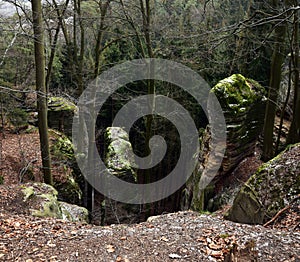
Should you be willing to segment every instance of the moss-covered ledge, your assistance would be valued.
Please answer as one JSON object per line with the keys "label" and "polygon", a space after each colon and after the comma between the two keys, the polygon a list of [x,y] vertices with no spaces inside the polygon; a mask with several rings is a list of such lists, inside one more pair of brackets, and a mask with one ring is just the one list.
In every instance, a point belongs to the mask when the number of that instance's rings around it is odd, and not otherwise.
{"label": "moss-covered ledge", "polygon": [[72,125],[74,113],[76,112],[77,108],[77,106],[72,102],[62,97],[49,97],[48,100],[48,126],[53,129],[60,131],[69,136],[73,135],[72,134]]}

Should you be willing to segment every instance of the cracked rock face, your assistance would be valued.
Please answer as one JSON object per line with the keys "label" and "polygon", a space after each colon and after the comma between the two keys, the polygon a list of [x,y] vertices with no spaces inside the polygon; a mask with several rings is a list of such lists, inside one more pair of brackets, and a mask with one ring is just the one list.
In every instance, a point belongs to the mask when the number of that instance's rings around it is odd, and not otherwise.
{"label": "cracked rock face", "polygon": [[[226,144],[226,151],[219,171],[215,174],[210,186],[213,186],[217,181],[222,181],[244,159],[254,153],[255,147],[258,137],[261,132],[263,127],[265,102],[265,90],[260,84],[239,74],[236,74],[222,80],[212,88],[212,92],[216,95],[222,108],[226,123],[226,133],[227,137]],[[191,199],[190,205],[195,210],[203,210],[204,193],[199,191],[197,187],[205,169],[210,166],[214,166],[213,159],[217,159],[218,155],[211,157],[212,161],[208,162],[209,155],[213,153],[210,149],[211,135],[218,132],[218,130],[211,130],[209,125],[200,137],[200,151],[198,168],[194,173],[187,185],[187,199]],[[183,206],[189,206],[185,204]]]}
{"label": "cracked rock face", "polygon": [[245,184],[241,189],[235,199],[231,208],[226,216],[227,219],[236,222],[254,224],[262,224],[268,221],[280,210],[296,201],[299,195],[300,189],[300,143],[287,148],[286,150],[268,162],[262,165],[257,171]]}

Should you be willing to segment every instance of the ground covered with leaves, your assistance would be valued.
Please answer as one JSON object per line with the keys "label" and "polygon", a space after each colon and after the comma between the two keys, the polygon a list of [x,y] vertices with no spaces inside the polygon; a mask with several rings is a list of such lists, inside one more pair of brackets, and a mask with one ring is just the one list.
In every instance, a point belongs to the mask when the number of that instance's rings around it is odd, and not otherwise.
{"label": "ground covered with leaves", "polygon": [[[223,215],[224,211],[211,214],[201,214],[190,211],[167,214],[149,218],[147,222],[129,225],[112,225],[102,227],[88,224],[74,223],[52,218],[46,218],[32,217],[26,210],[15,185],[19,184],[21,166],[17,166],[24,159],[30,162],[31,158],[39,162],[39,156],[29,152],[37,152],[39,147],[38,141],[27,135],[20,137],[8,135],[5,141],[5,148],[9,148],[3,155],[5,169],[4,178],[4,185],[0,185],[0,261],[23,261],[27,262],[46,261],[102,261],[106,262],[153,261],[278,261],[300,261],[300,212],[299,201],[280,212],[264,226],[239,224],[224,220]],[[10,156],[15,162],[9,163]],[[20,144],[23,151],[19,153]]]}
{"label": "ground covered with leaves", "polygon": [[181,212],[153,217],[144,223],[129,225],[114,225],[103,227],[84,224],[77,224],[49,218],[36,218],[24,215],[17,215],[1,210],[0,215],[0,261],[108,261],[217,261],[299,261],[300,247],[300,233],[270,229],[264,227],[239,224],[224,220],[217,215],[201,215],[194,212]]}

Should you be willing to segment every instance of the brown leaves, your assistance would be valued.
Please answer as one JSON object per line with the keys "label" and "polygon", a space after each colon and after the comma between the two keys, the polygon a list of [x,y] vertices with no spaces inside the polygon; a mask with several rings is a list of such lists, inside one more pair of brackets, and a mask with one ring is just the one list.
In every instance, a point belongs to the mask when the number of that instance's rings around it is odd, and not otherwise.
{"label": "brown leaves", "polygon": [[108,253],[112,253],[115,252],[115,247],[114,246],[110,244],[111,245],[107,245],[106,248],[106,249]]}

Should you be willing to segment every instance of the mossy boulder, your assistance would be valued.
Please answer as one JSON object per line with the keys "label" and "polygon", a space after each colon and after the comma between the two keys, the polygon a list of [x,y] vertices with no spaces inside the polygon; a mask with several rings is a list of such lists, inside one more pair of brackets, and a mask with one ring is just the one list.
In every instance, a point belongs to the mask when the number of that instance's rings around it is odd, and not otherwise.
{"label": "mossy boulder", "polygon": [[[225,154],[220,168],[217,174],[208,174],[207,179],[211,182],[208,188],[204,191],[198,187],[200,179],[205,180],[205,177],[202,178],[204,170],[211,166],[213,170],[219,157],[217,154],[211,156],[210,161],[208,161],[210,154],[215,153],[210,151],[211,135],[215,131],[210,129],[210,125],[199,133],[200,139],[200,152],[197,167],[186,185],[184,193],[185,203],[181,203],[184,209],[192,208],[195,210],[202,210],[206,205],[208,200],[214,196],[214,187],[215,183],[222,181],[237,167],[240,162],[248,156],[254,153],[255,146],[257,142],[258,137],[262,130],[263,126],[265,101],[266,101],[264,88],[257,82],[251,79],[246,78],[238,73],[222,80],[217,84],[211,90],[217,97],[222,108],[226,123],[226,133],[227,137]],[[212,182],[208,175],[214,175]]]}
{"label": "mossy boulder", "polygon": [[262,131],[263,126],[266,97],[266,91],[259,83],[251,79],[246,78],[239,74],[235,74],[223,80],[222,80],[212,88],[212,92],[216,95],[222,107],[225,118],[227,130],[227,143],[225,155],[222,165],[222,172],[217,176],[220,176],[236,167],[240,162],[242,160],[253,153],[259,135]]}
{"label": "mossy boulder", "polygon": [[57,197],[58,193],[56,189],[49,185],[42,183],[30,183],[21,185],[21,189],[23,196],[24,208],[29,210],[31,215],[39,217],[51,217],[55,218],[62,219],[73,222],[88,222],[88,212],[85,208],[63,202],[58,201]]}
{"label": "mossy boulder", "polygon": [[80,172],[75,159],[73,145],[68,137],[62,133],[54,130],[49,130],[50,138],[50,151],[53,164],[53,174],[54,186],[58,192],[58,200],[74,204],[81,204],[82,196],[82,192],[79,184],[82,183],[83,185],[83,178]]}
{"label": "mossy boulder", "polygon": [[22,185],[22,191],[24,195],[23,201],[28,205],[30,211],[33,216],[46,217],[62,218],[61,208],[57,199],[57,192],[52,186],[42,183],[33,183],[28,185]]}
{"label": "mossy boulder", "polygon": [[76,105],[70,101],[62,97],[50,97],[48,100],[48,127],[59,131],[62,132],[68,136],[72,136],[72,128],[73,118],[74,114],[77,109]]}
{"label": "mossy boulder", "polygon": [[246,182],[237,195],[232,206],[225,217],[230,220],[236,222],[254,224],[263,224],[272,218],[279,210],[292,203],[295,198],[299,195],[300,191],[300,143],[287,148],[286,150],[270,161],[262,165],[252,177]]}
{"label": "mossy boulder", "polygon": [[133,151],[127,132],[121,128],[117,127],[108,127],[105,132],[106,155],[105,160],[106,167],[108,168],[111,173],[121,179],[123,179],[128,182],[136,182],[136,173],[133,167],[134,165],[134,158]]}

